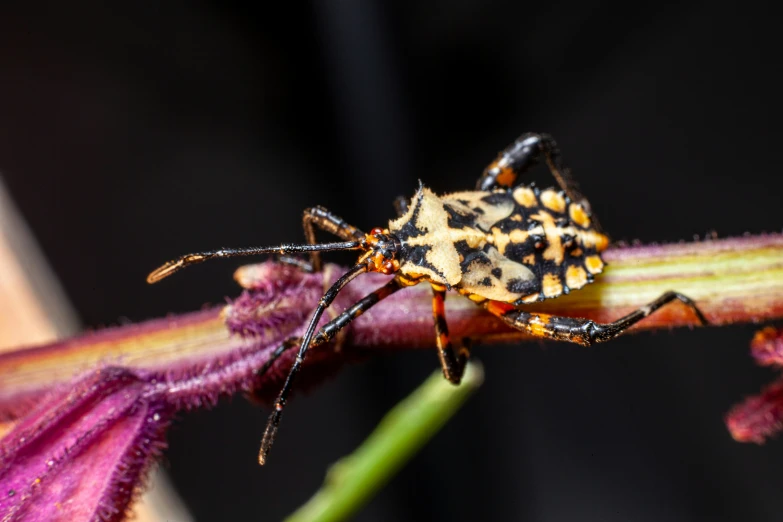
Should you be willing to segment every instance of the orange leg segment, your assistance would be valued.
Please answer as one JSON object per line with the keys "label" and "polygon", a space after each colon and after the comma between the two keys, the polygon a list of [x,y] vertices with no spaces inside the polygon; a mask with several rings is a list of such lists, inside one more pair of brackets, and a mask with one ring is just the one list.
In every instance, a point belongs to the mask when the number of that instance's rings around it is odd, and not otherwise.
{"label": "orange leg segment", "polygon": [[432,301],[433,317],[436,336],[436,342],[438,353],[444,376],[448,381],[454,384],[459,384],[464,373],[466,363],[470,355],[469,339],[463,339],[455,354],[455,351],[449,337],[448,327],[445,316],[445,297],[446,293],[445,289],[437,288],[433,285],[433,296]]}

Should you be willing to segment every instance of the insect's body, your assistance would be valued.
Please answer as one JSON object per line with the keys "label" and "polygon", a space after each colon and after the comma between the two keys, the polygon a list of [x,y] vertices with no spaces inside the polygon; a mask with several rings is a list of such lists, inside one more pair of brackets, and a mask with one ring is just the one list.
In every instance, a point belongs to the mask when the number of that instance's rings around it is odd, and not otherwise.
{"label": "insect's body", "polygon": [[[508,147],[485,169],[474,190],[438,196],[422,185],[409,203],[397,201],[398,217],[390,221],[387,229],[375,228],[367,235],[320,206],[305,210],[303,220],[307,244],[245,249],[226,249],[187,255],[165,264],[147,276],[151,284],[186,266],[213,258],[266,253],[288,254],[310,252],[312,269],[320,270],[319,252],[331,250],[363,250],[356,264],[329,288],[319,302],[301,339],[290,339],[280,346],[260,371],[264,373],[283,351],[298,345],[300,349],[268,421],[258,460],[263,464],[274,439],[294,379],[309,348],[329,341],[351,321],[379,302],[404,287],[428,282],[431,286],[436,348],[446,379],[459,384],[469,355],[468,339],[460,339],[455,348],[449,337],[444,304],[446,290],[455,290],[481,305],[509,326],[537,337],[587,345],[612,339],[675,298],[690,306],[703,323],[707,322],[688,297],[668,291],[653,302],[613,322],[602,324],[587,319],[553,316],[528,311],[537,301],[562,295],[590,283],[605,267],[600,255],[609,242],[591,212],[589,203],[579,192],[560,162],[556,144],[548,134],[525,134]],[[359,274],[372,271],[396,275],[393,279],[317,329],[321,317],[343,287]],[[562,191],[515,184],[517,178],[543,157]],[[316,244],[315,226],[341,238],[343,243]]]}
{"label": "insect's body", "polygon": [[406,214],[389,223],[389,233],[399,240],[399,277],[408,284],[415,284],[423,280],[456,290],[476,302],[491,300],[518,305],[555,297],[583,287],[602,271],[604,264],[599,254],[608,244],[607,237],[594,229],[587,213],[580,203],[571,201],[563,192],[550,189],[542,191],[530,186],[520,186],[512,190],[475,191],[454,193],[439,197],[422,187],[413,198]]}

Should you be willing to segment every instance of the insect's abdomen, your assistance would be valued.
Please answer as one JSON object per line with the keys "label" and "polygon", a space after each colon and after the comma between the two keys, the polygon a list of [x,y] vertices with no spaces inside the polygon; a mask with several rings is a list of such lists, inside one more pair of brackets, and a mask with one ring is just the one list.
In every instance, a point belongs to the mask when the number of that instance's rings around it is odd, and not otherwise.
{"label": "insect's abdomen", "polygon": [[480,244],[457,240],[454,244],[459,253],[462,279],[456,288],[476,301],[488,299],[520,304],[558,296],[581,287],[593,280],[593,276],[601,272],[604,265],[599,253],[606,248],[609,239],[593,229],[588,213],[577,203],[570,202],[563,194],[552,189],[542,191],[522,186],[510,191],[501,190],[489,193],[477,191],[450,194],[442,198],[445,207],[450,216],[449,227],[454,238],[471,230],[481,230],[487,239]]}

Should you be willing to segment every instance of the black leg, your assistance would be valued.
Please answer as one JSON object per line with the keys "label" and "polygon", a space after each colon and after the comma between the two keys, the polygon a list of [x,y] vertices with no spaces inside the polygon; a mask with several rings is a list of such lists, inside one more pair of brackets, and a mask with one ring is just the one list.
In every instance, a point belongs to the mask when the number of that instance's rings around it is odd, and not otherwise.
{"label": "black leg", "polygon": [[[358,317],[377,303],[402,288],[396,278],[361,299],[321,328],[318,333],[314,335],[309,348],[314,348],[330,341],[343,329]],[[285,341],[273,352],[265,363],[256,373],[260,376],[265,374],[275,361],[286,351],[301,344],[301,337],[291,337]]]}
{"label": "black leg", "polygon": [[585,346],[589,346],[595,343],[605,342],[620,335],[629,328],[665,305],[675,300],[679,300],[691,308],[703,326],[709,323],[692,300],[681,294],[674,292],[666,292],[657,299],[622,318],[612,323],[602,324],[586,319],[555,316],[526,312],[515,308],[511,305],[494,301],[488,302],[484,307],[512,327],[537,337],[576,343]]}
{"label": "black leg", "polygon": [[448,327],[445,316],[445,308],[444,304],[446,291],[433,287],[433,295],[432,304],[438,354],[444,376],[448,381],[454,384],[459,384],[464,373],[466,363],[469,358],[470,354],[469,340],[464,339],[456,354],[449,337]]}
{"label": "black leg", "polygon": [[[280,419],[290,391],[293,378],[298,371],[304,359],[304,342],[308,342],[308,349],[325,343],[329,341],[356,318],[377,303],[403,287],[394,279],[361,299],[334,319],[322,327],[314,336],[311,330],[318,322],[320,314],[316,311],[308,329],[302,339],[290,338],[278,347],[258,372],[259,376],[267,371],[272,365],[285,351],[299,345],[299,354],[292,367],[286,382],[275,403],[273,411],[269,418],[263,437],[259,454],[259,464],[264,464],[280,423]],[[328,297],[329,291],[320,302],[331,301]],[[339,282],[329,290],[335,289]]]}
{"label": "black leg", "polygon": [[[315,227],[335,235],[347,241],[360,240],[364,238],[365,234],[361,231],[346,222],[323,207],[318,206],[306,209],[303,214],[303,225],[306,241],[310,244],[316,244],[315,231]],[[311,252],[310,255],[312,267],[314,271],[320,271],[321,267],[321,262],[319,252]]]}
{"label": "black leg", "polygon": [[547,134],[527,133],[519,137],[510,145],[498,154],[496,159],[485,169],[476,186],[477,190],[487,191],[500,187],[509,188],[515,185],[517,178],[539,162],[542,155],[553,175],[562,189],[569,193],[569,189],[574,186],[574,182],[566,177],[565,170],[561,163],[559,149],[553,138]]}

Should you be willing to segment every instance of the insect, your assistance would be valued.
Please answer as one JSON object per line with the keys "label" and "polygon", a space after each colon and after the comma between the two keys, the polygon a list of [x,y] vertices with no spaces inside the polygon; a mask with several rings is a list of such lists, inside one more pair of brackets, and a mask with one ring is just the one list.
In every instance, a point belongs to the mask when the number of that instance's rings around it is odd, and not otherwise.
{"label": "insect", "polygon": [[[588,345],[608,341],[668,303],[678,299],[690,307],[703,325],[708,322],[692,301],[681,293],[669,292],[615,322],[603,324],[586,319],[540,314],[530,310],[535,302],[569,293],[590,283],[606,266],[600,254],[609,244],[588,203],[562,165],[557,145],[550,135],[526,133],[504,149],[479,177],[475,190],[438,196],[421,184],[409,203],[400,197],[395,203],[398,217],[389,221],[387,228],[375,228],[366,234],[320,206],[304,210],[303,227],[307,243],[243,249],[225,249],[185,255],[161,266],[147,277],[152,284],[187,266],[217,258],[262,254],[286,254],[309,253],[313,270],[321,270],[320,251],[359,250],[359,260],[323,294],[301,339],[289,339],[275,351],[267,367],[288,348],[300,347],[266,425],[259,454],[259,464],[264,464],[272,445],[295,378],[305,359],[308,349],[329,341],[354,319],[380,301],[405,287],[426,283],[431,286],[436,348],[445,378],[458,385],[471,351],[468,338],[454,344],[450,338],[444,312],[445,293],[451,289],[478,303],[509,326],[537,337]],[[352,279],[367,271],[395,275],[388,283],[366,296],[316,331],[320,318],[338,294]],[[517,184],[517,178],[543,158],[560,188],[540,190],[533,185]],[[314,237],[316,227],[337,236],[342,242],[317,244]]]}

